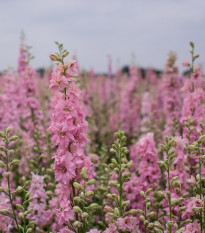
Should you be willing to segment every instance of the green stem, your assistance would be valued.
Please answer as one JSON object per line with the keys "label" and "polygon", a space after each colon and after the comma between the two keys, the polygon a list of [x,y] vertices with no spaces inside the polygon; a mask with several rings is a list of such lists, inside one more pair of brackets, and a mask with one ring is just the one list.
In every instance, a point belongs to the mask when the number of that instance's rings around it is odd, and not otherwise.
{"label": "green stem", "polygon": [[[8,194],[12,210],[14,217],[15,222],[17,227],[18,232],[21,233],[21,230],[20,230],[16,215],[14,208],[12,197],[10,183],[10,179],[8,176],[7,180],[8,186]],[[6,172],[9,172],[8,161],[8,149],[9,151],[8,142],[8,138],[5,140],[7,140],[6,143]]]}
{"label": "green stem", "polygon": [[[147,220],[147,203],[145,203],[145,220]],[[144,232],[147,233],[147,227],[148,226],[144,225]]]}
{"label": "green stem", "polygon": [[[169,193],[168,197],[169,205],[169,216],[171,222],[172,220],[172,216],[171,201],[171,191],[170,176],[170,165],[168,165],[168,172],[167,170],[168,174],[168,187]],[[167,150],[166,152],[168,160],[169,159],[169,155]],[[171,227],[170,229],[169,227],[169,233],[173,232],[172,231]]]}
{"label": "green stem", "polygon": [[[119,195],[120,198],[119,203],[119,213],[121,218],[123,216],[122,209],[122,197],[123,191],[122,182],[122,178],[121,163],[121,152],[119,152],[119,184],[120,182]],[[121,146],[120,147],[121,149]]]}
{"label": "green stem", "polygon": [[205,195],[204,197],[204,233],[205,231]]}
{"label": "green stem", "polygon": [[[200,190],[200,198],[202,201],[202,185],[201,172],[201,168],[202,166],[200,156],[200,150],[198,145],[198,149],[199,163],[199,176]],[[202,209],[200,212],[200,219],[201,231],[201,233],[203,229],[202,216]]]}

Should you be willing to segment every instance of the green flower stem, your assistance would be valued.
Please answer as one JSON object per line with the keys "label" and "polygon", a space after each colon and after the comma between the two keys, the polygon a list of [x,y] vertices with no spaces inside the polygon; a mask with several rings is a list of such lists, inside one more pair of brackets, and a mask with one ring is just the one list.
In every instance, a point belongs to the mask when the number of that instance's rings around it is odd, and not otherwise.
{"label": "green flower stem", "polygon": [[[145,213],[144,218],[145,216],[145,222],[147,219],[147,203],[145,201]],[[144,232],[147,233],[147,226],[148,225],[144,224]]]}
{"label": "green flower stem", "polygon": [[204,197],[204,233],[205,231],[205,195]]}
{"label": "green flower stem", "polygon": [[[169,207],[169,216],[171,222],[172,220],[172,214],[171,199],[171,190],[170,175],[170,165],[168,165],[167,171],[168,173],[168,187],[169,193],[168,197]],[[166,151],[166,152],[168,160],[169,160],[169,154],[167,150]],[[173,232],[172,231],[172,229],[170,226],[169,231],[169,233]],[[168,163],[169,164],[169,161]]]}
{"label": "green flower stem", "polygon": [[[200,196],[201,201],[202,199],[202,184],[201,173],[201,169],[202,165],[200,155],[200,153],[201,155],[199,146],[198,144],[198,149],[199,163],[199,180],[200,188],[199,186]],[[202,216],[202,209],[200,212],[200,218],[201,232],[203,231],[203,227]]]}
{"label": "green flower stem", "polygon": [[122,181],[122,177],[121,164],[122,166],[121,161],[121,153],[119,153],[119,184],[120,182],[119,195],[120,198],[119,203],[119,207],[120,217],[124,216],[123,215],[122,210],[122,198],[123,190]]}
{"label": "green flower stem", "polygon": [[[8,189],[8,194],[12,210],[14,218],[17,228],[18,232],[21,233],[21,230],[20,230],[16,215],[14,208],[12,197],[11,190],[10,181],[10,177],[7,177]],[[8,158],[8,152],[9,148],[8,143],[8,138],[6,138],[6,153],[5,151],[6,157],[6,172],[9,172],[9,170],[8,163],[9,165]]]}

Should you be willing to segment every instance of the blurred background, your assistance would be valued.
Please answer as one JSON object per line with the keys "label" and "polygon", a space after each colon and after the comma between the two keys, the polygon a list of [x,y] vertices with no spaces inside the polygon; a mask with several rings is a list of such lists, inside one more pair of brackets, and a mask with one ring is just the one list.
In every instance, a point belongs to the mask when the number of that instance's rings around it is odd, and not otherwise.
{"label": "blurred background", "polygon": [[0,61],[0,71],[6,68],[10,65],[16,68],[19,54],[20,38],[20,32],[23,30],[26,36],[25,43],[33,46],[32,52],[35,58],[31,63],[35,68],[46,67],[50,66],[49,54],[56,51],[55,40],[64,44],[64,47],[70,51],[71,56],[77,56],[81,68],[87,70],[94,69],[95,72],[107,72],[108,60],[108,54],[111,55],[113,69],[114,71],[133,62],[137,65],[145,68],[151,66],[157,69],[163,69],[169,51],[176,51],[178,58],[177,62],[183,72],[181,64],[182,60],[190,58],[188,50],[190,40],[194,41],[196,46],[196,52],[200,53],[200,61],[203,65],[205,61],[205,13],[205,0],[199,0],[105,0],[101,1],[97,0],[30,0],[0,0],[0,34],[1,38],[0,49],[1,56]]}

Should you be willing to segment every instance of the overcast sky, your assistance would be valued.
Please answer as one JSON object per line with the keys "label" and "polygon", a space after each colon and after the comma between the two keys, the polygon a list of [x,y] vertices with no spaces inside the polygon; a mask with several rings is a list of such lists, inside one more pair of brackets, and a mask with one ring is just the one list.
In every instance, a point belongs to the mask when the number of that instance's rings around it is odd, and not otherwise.
{"label": "overcast sky", "polygon": [[111,53],[113,64],[113,71],[119,66],[129,64],[132,60],[133,54],[135,54],[135,63],[143,67],[151,66],[162,69],[166,61],[167,55],[170,50],[177,52],[179,66],[184,59],[190,58],[188,53],[190,40],[194,41],[196,45],[196,52],[200,52],[200,57],[199,61],[203,64],[205,63],[205,0],[0,0],[0,71],[10,65],[16,67],[18,57],[20,41],[20,31],[24,30],[26,37],[26,43],[33,46],[32,52],[36,58],[30,63],[36,68],[50,66],[49,54],[56,51],[55,40],[63,43],[65,48],[70,51],[71,55],[76,54],[79,60],[80,67],[88,70],[92,68],[98,72],[103,72],[107,71],[107,55]]}

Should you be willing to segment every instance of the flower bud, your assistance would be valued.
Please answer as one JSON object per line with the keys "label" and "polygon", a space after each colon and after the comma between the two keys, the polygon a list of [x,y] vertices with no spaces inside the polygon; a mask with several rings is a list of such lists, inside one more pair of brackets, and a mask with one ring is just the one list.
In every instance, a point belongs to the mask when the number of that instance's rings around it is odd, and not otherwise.
{"label": "flower bud", "polygon": [[86,197],[89,197],[95,194],[94,193],[93,191],[89,191],[86,193]]}
{"label": "flower bud", "polygon": [[193,48],[194,48],[194,44],[191,40],[190,42],[190,46]]}
{"label": "flower bud", "polygon": [[6,152],[7,150],[4,146],[0,146],[0,150]]}
{"label": "flower bud", "polygon": [[26,232],[27,233],[32,233],[33,231],[33,229],[32,228],[28,228]]}
{"label": "flower bud", "polygon": [[55,53],[51,53],[53,54],[49,54],[51,55],[49,56],[52,61],[61,61],[60,57],[56,54]]}
{"label": "flower bud", "polygon": [[154,223],[149,223],[148,226],[149,229],[152,229],[154,227]]}
{"label": "flower bud", "polygon": [[76,213],[82,213],[82,211],[78,206],[74,206],[73,208]]}
{"label": "flower bud", "polygon": [[24,213],[20,212],[19,215],[20,218],[23,219],[24,219],[25,215],[24,217]]}
{"label": "flower bud", "polygon": [[128,211],[127,211],[126,215],[136,215],[137,214],[137,210],[136,209],[132,209]]}
{"label": "flower bud", "polygon": [[156,218],[156,213],[154,212],[150,212],[147,216],[153,219]]}
{"label": "flower bud", "polygon": [[63,57],[63,58],[68,56],[69,54],[69,52],[67,50],[63,52],[61,56]]}
{"label": "flower bud", "polygon": [[144,223],[145,226],[147,226],[149,222],[147,221],[149,220],[145,220]]}
{"label": "flower bud", "polygon": [[142,214],[139,218],[140,220],[144,222],[145,220],[144,216]]}
{"label": "flower bud", "polygon": [[110,153],[116,153],[116,150],[113,148],[111,148],[110,151]]}
{"label": "flower bud", "polygon": [[90,204],[87,208],[89,209],[87,210],[92,210],[98,208],[100,206],[96,203],[94,203]]}
{"label": "flower bud", "polygon": [[143,210],[139,209],[137,209],[137,213],[142,214],[144,215],[145,213]]}
{"label": "flower bud", "polygon": [[141,190],[140,193],[141,196],[144,197],[145,197],[145,195],[144,191]]}
{"label": "flower bud", "polygon": [[202,207],[193,207],[192,210],[196,212],[200,212],[202,209]]}
{"label": "flower bud", "polygon": [[153,190],[154,189],[150,188],[145,192],[146,195],[150,194]]}
{"label": "flower bud", "polygon": [[83,190],[83,188],[79,183],[75,182],[73,184],[74,187],[80,190]]}
{"label": "flower bud", "polygon": [[5,175],[6,178],[9,179],[11,174],[10,172],[6,172]]}
{"label": "flower bud", "polygon": [[87,184],[88,185],[93,185],[95,183],[95,179],[92,179],[88,181]]}
{"label": "flower bud", "polygon": [[30,221],[28,225],[28,227],[34,228],[33,227],[35,226],[35,222],[34,221]]}
{"label": "flower bud", "polygon": [[2,132],[0,132],[0,136],[1,138],[5,138],[5,134]]}
{"label": "flower bud", "polygon": [[15,135],[13,136],[10,138],[9,137],[9,141],[14,141],[19,138],[18,137],[18,136]]}
{"label": "flower bud", "polygon": [[10,127],[9,126],[6,130],[6,132],[7,134],[11,132],[12,128]]}
{"label": "flower bud", "polygon": [[80,221],[75,221],[74,223],[74,227],[79,228],[83,226],[83,223],[79,222]]}
{"label": "flower bud", "polygon": [[18,166],[20,162],[20,160],[14,159],[13,161],[8,164],[11,166]]}
{"label": "flower bud", "polygon": [[86,180],[88,178],[86,172],[87,172],[85,166],[84,168],[83,166],[82,171],[80,175],[81,175],[82,179]]}
{"label": "flower bud", "polygon": [[81,198],[77,196],[78,197],[74,197],[74,201],[79,202],[81,202]]}
{"label": "flower bud", "polygon": [[0,168],[4,168],[5,165],[3,161],[0,161]]}
{"label": "flower bud", "polygon": [[14,192],[15,194],[19,194],[22,193],[23,189],[21,186],[18,186],[16,190]]}
{"label": "flower bud", "polygon": [[6,216],[10,215],[10,211],[6,209],[1,209],[0,212],[0,214],[4,215],[8,215]]}
{"label": "flower bud", "polygon": [[83,219],[87,219],[89,216],[87,212],[83,212],[82,215],[81,215]]}
{"label": "flower bud", "polygon": [[26,215],[27,215],[33,212],[33,208],[31,208],[27,211],[23,213]]}
{"label": "flower bud", "polygon": [[16,204],[16,208],[20,209],[20,210],[24,211],[24,209],[22,205],[18,204]]}
{"label": "flower bud", "polygon": [[4,192],[4,188],[0,186],[0,193],[3,192]]}

